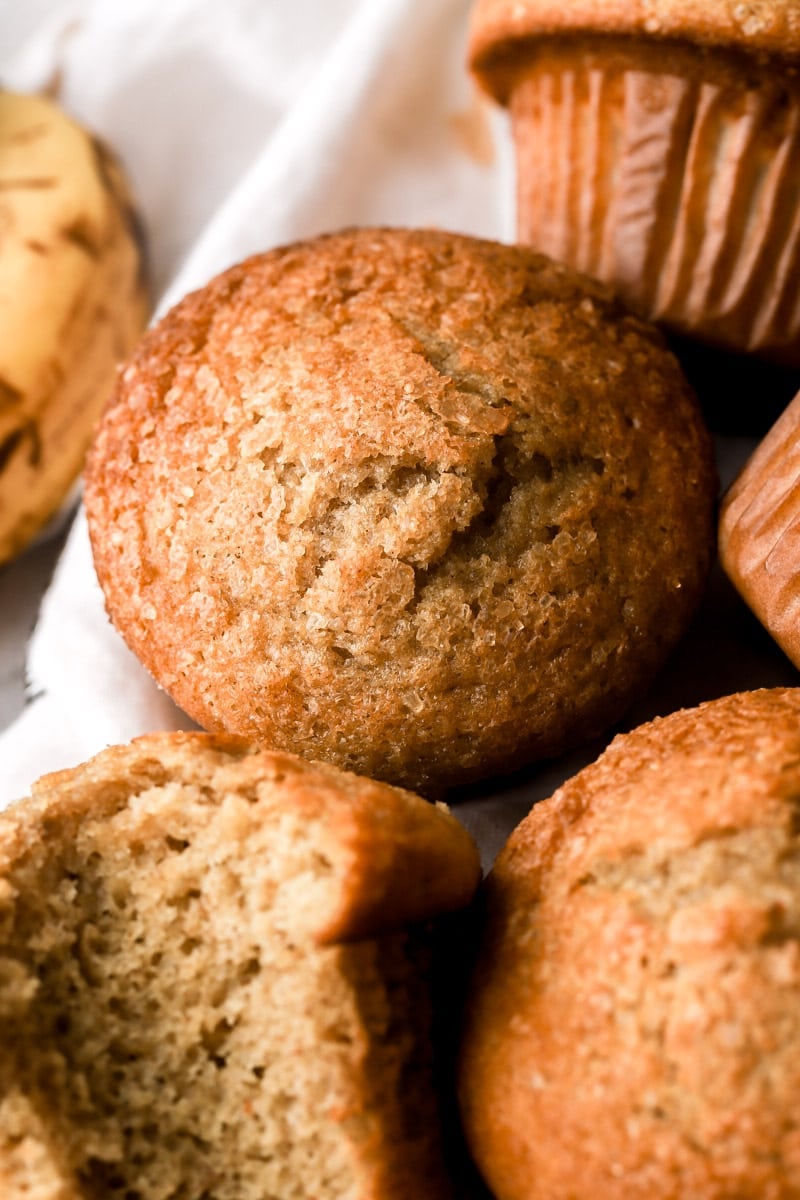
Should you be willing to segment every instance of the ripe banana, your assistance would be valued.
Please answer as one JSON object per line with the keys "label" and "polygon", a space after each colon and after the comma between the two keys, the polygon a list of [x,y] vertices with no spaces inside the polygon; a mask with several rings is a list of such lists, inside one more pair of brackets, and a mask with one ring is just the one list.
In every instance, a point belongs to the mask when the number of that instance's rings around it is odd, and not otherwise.
{"label": "ripe banana", "polygon": [[41,97],[0,91],[0,564],[22,550],[59,507],[80,472],[96,419],[113,385],[117,363],[127,355],[146,323],[148,311],[139,225],[121,168],[110,152],[52,102]]}

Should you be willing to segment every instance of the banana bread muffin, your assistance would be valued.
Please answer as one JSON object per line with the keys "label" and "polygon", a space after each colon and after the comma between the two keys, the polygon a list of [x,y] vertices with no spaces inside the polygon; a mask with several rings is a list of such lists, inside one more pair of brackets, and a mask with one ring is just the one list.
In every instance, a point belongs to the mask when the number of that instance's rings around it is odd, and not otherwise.
{"label": "banana bread muffin", "polygon": [[201,734],[161,734],[108,750],[81,767],[43,778],[29,798],[0,817],[0,1193],[4,1200],[124,1200],[305,1200],[314,1196],[359,1200],[449,1196],[433,1076],[430,967],[434,918],[468,904],[480,876],[472,840],[449,813],[407,793],[288,756],[254,751],[243,742]]}
{"label": "banana bread muffin", "polygon": [[800,1196],[800,1134],[796,1117],[800,1075],[800,862],[800,689],[739,693],[647,724],[615,740],[607,752],[532,811],[512,835],[486,883],[486,923],[468,1004],[460,1078],[463,1117],[471,1148],[497,1200],[766,1200]]}
{"label": "banana bread muffin", "polygon": [[800,274],[797,269],[800,233],[800,9],[795,0],[604,0],[478,0],[473,15],[470,55],[476,74],[491,94],[510,108],[518,171],[518,239],[613,284],[632,306],[678,331],[725,349],[758,353],[800,367]]}
{"label": "banana bread muffin", "polygon": [[716,483],[709,437],[684,378],[656,331],[627,315],[604,289],[527,250],[440,232],[360,229],[281,248],[238,265],[183,301],[144,337],[124,372],[97,434],[86,476],[86,504],[97,571],[114,624],[161,685],[200,724],[428,791],[490,775],[558,750],[610,724],[651,677],[683,631],[701,594],[714,541],[713,513]]}

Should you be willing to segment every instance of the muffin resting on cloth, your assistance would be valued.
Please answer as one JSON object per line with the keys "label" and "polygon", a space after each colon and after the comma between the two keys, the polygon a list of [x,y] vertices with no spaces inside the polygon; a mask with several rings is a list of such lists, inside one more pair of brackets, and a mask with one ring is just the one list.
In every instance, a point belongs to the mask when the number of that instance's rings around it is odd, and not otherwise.
{"label": "muffin resting on cloth", "polygon": [[476,779],[554,752],[610,724],[651,677],[685,628],[703,586],[715,537],[712,513],[716,484],[710,440],[684,377],[656,331],[626,314],[604,289],[527,250],[438,232],[361,229],[298,244],[249,259],[185,299],[145,336],[126,367],[97,434],[86,477],[86,503],[96,567],[114,624],[161,685],[199,723],[425,791]]}
{"label": "muffin resting on cloth", "polygon": [[708,343],[738,351],[752,351],[800,367],[800,203],[800,9],[795,0],[708,0],[569,0],[478,0],[473,15],[469,59],[488,92],[510,107],[518,170],[518,239],[613,284],[643,314]]}
{"label": "muffin resting on cloth", "polygon": [[799,394],[788,406],[758,446],[723,498],[719,526],[719,554],[725,571],[749,606],[795,665],[800,667],[800,398]]}
{"label": "muffin resting on cloth", "polygon": [[787,1197],[800,1195],[800,1137],[796,1118],[800,1070],[800,844],[797,839],[800,786],[800,689],[736,694],[650,723],[614,740],[607,752],[532,811],[511,836],[486,884],[486,921],[469,998],[460,1075],[462,1110],[469,1142],[496,1200],[652,1200]]}
{"label": "muffin resting on cloth", "polygon": [[0,1192],[5,1200],[124,1196],[128,1200],[340,1197],[345,1200],[448,1195],[433,1082],[430,971],[433,918],[467,905],[479,880],[478,850],[450,813],[413,795],[286,755],[255,751],[237,739],[197,734],[160,734],[110,749],[79,768],[48,776],[0,820],[0,1014]]}

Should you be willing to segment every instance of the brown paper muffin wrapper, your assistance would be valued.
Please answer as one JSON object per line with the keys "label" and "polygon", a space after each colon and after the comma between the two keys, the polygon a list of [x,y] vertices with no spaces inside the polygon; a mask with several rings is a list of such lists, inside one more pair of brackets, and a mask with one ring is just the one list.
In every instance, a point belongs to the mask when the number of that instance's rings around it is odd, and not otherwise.
{"label": "brown paper muffin wrapper", "polygon": [[725,571],[749,606],[796,666],[800,667],[800,398],[799,394],[768,433],[726,494],[721,510],[719,536],[720,557]]}
{"label": "brown paper muffin wrapper", "polygon": [[800,365],[800,89],[757,69],[686,50],[672,56],[666,52],[663,70],[650,52],[645,70],[635,68],[633,51],[544,52],[517,74],[511,104],[518,170],[518,239],[614,285],[631,306],[677,330],[730,349],[758,352],[793,365]]}

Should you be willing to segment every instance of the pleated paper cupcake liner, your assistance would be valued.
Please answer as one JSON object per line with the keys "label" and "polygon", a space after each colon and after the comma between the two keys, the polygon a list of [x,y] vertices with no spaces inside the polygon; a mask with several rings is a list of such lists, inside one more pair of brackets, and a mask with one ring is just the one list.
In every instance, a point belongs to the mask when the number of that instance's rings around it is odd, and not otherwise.
{"label": "pleated paper cupcake liner", "polygon": [[755,352],[800,366],[800,121],[800,92],[791,93],[778,82],[705,78],[621,66],[617,55],[550,59],[542,55],[518,79],[511,102],[518,171],[518,232],[520,240],[615,286],[633,307],[675,329],[727,348]]}
{"label": "pleated paper cupcake liner", "polygon": [[800,666],[800,394],[787,408],[763,440],[725,496],[721,511],[719,540],[720,556],[724,569],[747,603],[795,665]]}

